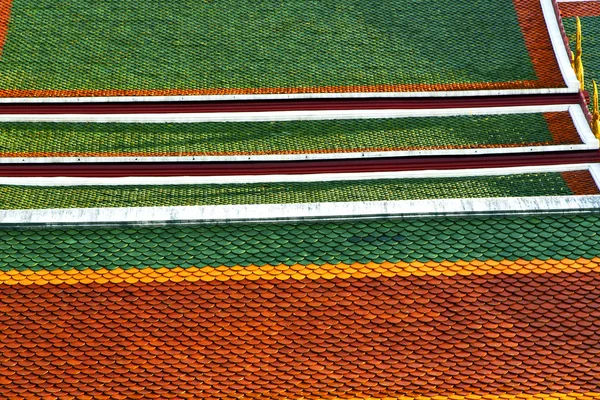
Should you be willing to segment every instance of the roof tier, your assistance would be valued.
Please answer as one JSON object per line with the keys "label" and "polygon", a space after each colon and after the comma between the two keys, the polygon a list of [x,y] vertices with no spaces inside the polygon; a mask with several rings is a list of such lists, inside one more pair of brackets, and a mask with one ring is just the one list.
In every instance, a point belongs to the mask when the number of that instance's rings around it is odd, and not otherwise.
{"label": "roof tier", "polygon": [[159,8],[153,3],[132,0],[101,2],[78,0],[60,4],[49,0],[7,0],[2,3],[1,31],[2,61],[0,68],[0,97],[98,97],[138,96],[354,93],[566,88],[556,59],[540,3],[523,0],[472,3],[468,0],[439,0],[435,4],[398,0],[387,0],[373,7],[362,1],[278,2],[271,1],[225,0],[197,2],[164,1]]}
{"label": "roof tier", "polygon": [[36,185],[5,184],[0,180],[0,210],[124,207],[153,207],[308,203],[337,202],[358,202],[439,199],[484,198],[589,195],[600,194],[598,187],[592,175],[586,169],[561,172],[518,173],[497,175],[411,178],[368,179],[368,176],[352,180],[321,180],[319,174],[309,181],[266,181],[251,183],[224,183],[209,183],[201,184],[188,182],[184,184],[151,184],[119,184],[116,179],[111,186],[110,180],[96,186],[93,179],[87,181],[85,185],[77,185],[76,181],[54,185],[43,184],[43,179]]}
{"label": "roof tier", "polygon": [[598,140],[593,136],[579,103],[548,106],[492,107],[479,109],[395,110],[321,111],[226,113],[202,113],[122,115],[7,115],[0,123],[0,160],[4,162],[103,161],[143,160],[148,161],[225,161],[311,159],[465,154],[598,149]]}
{"label": "roof tier", "polygon": [[475,399],[556,397],[568,399],[598,399],[599,358],[595,346],[600,339],[597,289],[600,285],[599,248],[600,218],[599,214],[572,214],[563,216],[505,216],[478,218],[425,218],[398,220],[136,227],[22,228],[2,229],[0,288],[4,311],[1,315],[2,373],[0,393],[7,398],[24,397],[165,398],[235,399],[240,398],[288,399],[423,398],[438,396],[468,396]]}

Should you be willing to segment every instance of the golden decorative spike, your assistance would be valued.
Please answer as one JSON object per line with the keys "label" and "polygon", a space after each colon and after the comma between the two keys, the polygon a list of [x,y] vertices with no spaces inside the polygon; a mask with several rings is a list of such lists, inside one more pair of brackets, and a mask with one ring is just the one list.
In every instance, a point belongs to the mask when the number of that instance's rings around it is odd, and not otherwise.
{"label": "golden decorative spike", "polygon": [[591,81],[593,82],[593,100],[592,123],[592,130],[596,137],[600,138],[600,116],[598,100],[598,89],[595,81]]}
{"label": "golden decorative spike", "polygon": [[577,77],[580,82],[580,86],[581,90],[585,90],[584,79],[584,73],[582,61],[582,44],[581,23],[579,17],[576,17],[576,47],[574,59],[573,63],[575,72]]}

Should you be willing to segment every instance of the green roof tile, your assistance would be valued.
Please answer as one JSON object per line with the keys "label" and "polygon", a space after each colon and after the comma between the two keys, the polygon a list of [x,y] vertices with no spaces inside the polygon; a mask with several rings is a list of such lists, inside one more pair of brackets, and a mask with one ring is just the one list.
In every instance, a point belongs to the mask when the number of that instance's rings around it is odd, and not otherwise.
{"label": "green roof tile", "polygon": [[[572,195],[573,193],[560,173],[529,173],[509,175],[448,178],[423,178],[317,182],[298,182],[276,183],[180,185],[96,186],[22,186],[0,185],[0,209],[30,209],[59,208],[177,206],[300,203],[402,200],[456,198],[513,197],[528,196]],[[122,233],[118,239],[124,242],[131,240],[127,233]]]}
{"label": "green roof tile", "polygon": [[[342,152],[470,148],[581,143],[568,112],[499,115],[369,119],[251,122],[153,123],[102,123],[0,122],[0,157],[18,157],[173,156],[202,156]],[[548,127],[547,115],[560,115],[561,125],[572,134],[560,137]]]}
{"label": "green roof tile", "polygon": [[162,94],[166,91],[225,93],[234,89],[242,89],[250,92],[294,88],[298,91],[331,91],[340,86],[365,86],[484,83],[511,83],[516,86],[522,81],[535,81],[536,77],[513,1],[474,2],[469,0],[439,0],[434,3],[403,0],[390,0],[377,3],[377,8],[365,1],[277,1],[271,0],[163,1],[158,8],[155,3],[132,0],[86,1],[14,0],[0,67],[0,86],[5,96],[7,91],[39,90],[45,96],[77,95],[95,90],[107,95],[120,95],[122,91]]}
{"label": "green roof tile", "polygon": [[[317,222],[219,225],[180,225],[155,227],[71,228],[2,228],[0,246],[0,270],[48,269],[99,268],[145,268],[235,265],[322,264],[329,262],[361,262],[436,261],[524,259],[594,258],[600,256],[600,214],[591,214],[556,216],[530,216],[372,220],[365,222]],[[524,226],[534,235],[511,235],[510,232]],[[306,239],[298,239],[296,231],[313,231]],[[85,242],[74,238],[95,235],[95,240]],[[179,241],[165,241],[163,235],[180,237]],[[568,224],[586,225],[585,230],[576,230]],[[336,234],[339,229],[353,232],[351,236]],[[124,244],[122,237],[134,238],[134,244]],[[39,234],[33,247],[29,233]],[[548,225],[557,226],[552,230],[547,229]]]}

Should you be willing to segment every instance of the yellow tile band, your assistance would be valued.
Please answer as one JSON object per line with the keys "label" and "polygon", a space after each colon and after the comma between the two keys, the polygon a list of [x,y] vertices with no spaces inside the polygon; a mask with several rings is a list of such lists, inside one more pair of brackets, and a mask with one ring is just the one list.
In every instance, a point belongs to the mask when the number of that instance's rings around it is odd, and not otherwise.
{"label": "yellow tile band", "polygon": [[0,284],[13,285],[17,284],[26,285],[94,283],[135,283],[197,281],[212,281],[272,279],[286,280],[349,278],[408,276],[440,276],[501,274],[558,273],[562,272],[571,273],[576,271],[585,272],[595,271],[600,273],[600,256],[592,259],[571,259],[527,260],[519,259],[515,260],[459,261],[427,262],[367,263],[310,265],[263,265],[235,266],[172,268],[145,268],[82,270],[0,271]]}

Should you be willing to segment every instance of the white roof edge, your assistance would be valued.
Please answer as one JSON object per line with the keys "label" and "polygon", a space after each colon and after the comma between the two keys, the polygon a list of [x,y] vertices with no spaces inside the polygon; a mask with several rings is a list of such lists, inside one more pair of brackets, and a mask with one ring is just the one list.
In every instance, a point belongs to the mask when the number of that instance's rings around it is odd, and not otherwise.
{"label": "white roof edge", "polygon": [[583,143],[594,146],[598,149],[600,142],[596,137],[593,132],[589,123],[585,115],[581,105],[574,105],[569,107],[569,112],[575,127]]}
{"label": "white roof edge", "polygon": [[229,176],[179,176],[157,177],[105,177],[101,178],[91,177],[0,177],[0,185],[39,186],[109,186],[132,185],[175,185],[224,184],[271,183],[302,182],[351,181],[382,179],[412,179],[493,176],[532,173],[561,172],[583,170],[588,170],[593,174],[600,170],[600,164],[592,163],[580,163],[578,164],[563,164],[559,165],[466,169],[375,172],[331,173],[280,175],[251,175]]}
{"label": "white roof edge", "polygon": [[577,91],[580,89],[580,84],[571,66],[569,55],[565,46],[558,22],[558,18],[551,0],[540,0],[543,13],[546,23],[554,53],[564,80],[568,88]]}
{"label": "white roof edge", "polygon": [[93,208],[14,210],[0,210],[0,224],[16,225],[33,224],[53,225],[62,224],[74,225],[97,224],[145,224],[174,222],[207,223],[252,221],[257,222],[270,222],[305,219],[331,219],[385,217],[465,216],[482,214],[545,213],[591,212],[600,211],[600,196],[549,196],[545,197],[524,197],[500,198],[421,200],[358,202],[248,205],[218,206],[147,207],[139,208]]}

